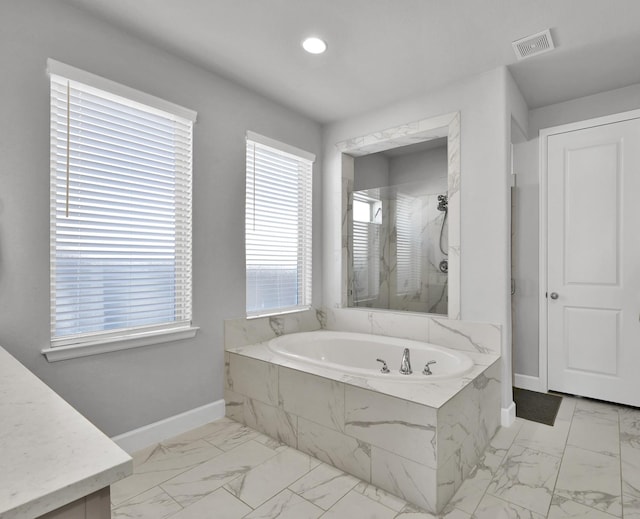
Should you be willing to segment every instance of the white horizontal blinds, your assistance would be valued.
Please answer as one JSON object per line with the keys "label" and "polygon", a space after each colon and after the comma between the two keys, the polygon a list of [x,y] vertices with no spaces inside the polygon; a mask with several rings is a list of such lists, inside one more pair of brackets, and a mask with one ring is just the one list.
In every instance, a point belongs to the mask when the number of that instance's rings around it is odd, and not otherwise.
{"label": "white horizontal blinds", "polygon": [[188,326],[191,320],[191,243],[192,121],[53,74],[51,78],[51,310],[52,342],[59,344],[81,342],[83,337],[152,329]]}
{"label": "white horizontal blinds", "polygon": [[353,200],[354,215],[353,220],[353,272],[354,276],[353,285],[353,295],[355,303],[377,298],[379,291],[380,240],[380,224],[374,223],[372,211],[374,210],[371,199],[358,193],[353,193]]}
{"label": "white horizontal blinds", "polygon": [[246,268],[246,303],[247,315],[252,316],[307,307],[311,305],[312,199],[312,160],[269,146],[248,138],[246,149],[246,211],[245,216]]}
{"label": "white horizontal blinds", "polygon": [[396,227],[397,287],[398,294],[406,294],[420,291],[421,268],[422,264],[421,241],[421,213],[419,209],[419,199],[399,193],[396,200]]}

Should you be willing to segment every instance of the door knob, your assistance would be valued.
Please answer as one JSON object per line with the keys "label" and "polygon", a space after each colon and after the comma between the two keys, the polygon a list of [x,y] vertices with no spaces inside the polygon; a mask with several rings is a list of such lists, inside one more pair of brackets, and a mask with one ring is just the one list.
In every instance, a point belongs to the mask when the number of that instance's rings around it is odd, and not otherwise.
{"label": "door knob", "polygon": [[553,292],[550,294],[550,298],[554,300],[558,299],[559,295],[557,294],[559,293]]}

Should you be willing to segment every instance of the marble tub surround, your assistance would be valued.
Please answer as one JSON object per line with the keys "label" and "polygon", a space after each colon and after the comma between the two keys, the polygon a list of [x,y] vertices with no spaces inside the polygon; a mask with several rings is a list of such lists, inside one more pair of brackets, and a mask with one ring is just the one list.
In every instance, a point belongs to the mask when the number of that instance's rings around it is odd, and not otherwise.
{"label": "marble tub surround", "polygon": [[326,314],[324,310],[312,308],[308,310],[264,317],[227,319],[224,322],[224,334],[225,348],[259,343],[284,334],[315,330],[326,328]]}
{"label": "marble tub surround", "polygon": [[131,473],[131,457],[2,348],[0,349],[0,516],[4,519],[31,518],[40,516],[108,487]]}
{"label": "marble tub surround", "polygon": [[323,313],[326,319],[326,330],[347,331],[398,337],[426,342],[458,350],[498,356],[501,351],[501,327],[496,324],[449,319],[414,313],[356,308],[325,308]]}
{"label": "marble tub surround", "polygon": [[265,342],[253,345],[228,348],[226,356],[225,398],[228,416],[427,510],[438,513],[453,495],[471,469],[476,464],[499,425],[499,368],[498,355],[471,353],[475,363],[471,371],[457,379],[411,384],[358,377],[280,357],[269,349]]}
{"label": "marble tub surround", "polygon": [[249,319],[245,318],[228,319],[224,321],[225,333],[225,349],[260,343],[284,334],[325,329],[333,331],[341,331],[366,333],[417,340],[467,352],[500,355],[501,349],[501,327],[495,324],[443,318],[417,313],[357,308],[332,308],[325,307],[276,316]]}

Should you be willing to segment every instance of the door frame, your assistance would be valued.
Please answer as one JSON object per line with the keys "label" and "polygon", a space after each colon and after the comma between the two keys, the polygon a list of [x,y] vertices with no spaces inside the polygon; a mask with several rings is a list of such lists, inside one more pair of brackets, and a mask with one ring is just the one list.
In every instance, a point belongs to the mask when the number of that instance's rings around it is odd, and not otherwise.
{"label": "door frame", "polygon": [[548,289],[548,270],[547,259],[548,249],[547,242],[548,234],[547,201],[548,167],[547,154],[549,137],[558,134],[636,119],[640,119],[640,109],[628,111],[585,120],[547,128],[541,129],[539,133],[539,277],[539,383],[540,391],[548,392],[548,317],[547,313],[548,305],[547,293]]}

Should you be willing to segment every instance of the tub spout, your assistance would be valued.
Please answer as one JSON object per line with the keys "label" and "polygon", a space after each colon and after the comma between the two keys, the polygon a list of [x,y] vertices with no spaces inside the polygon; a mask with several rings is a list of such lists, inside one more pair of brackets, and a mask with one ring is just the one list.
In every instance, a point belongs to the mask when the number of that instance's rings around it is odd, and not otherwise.
{"label": "tub spout", "polygon": [[405,348],[403,352],[402,360],[401,362],[400,373],[405,375],[409,375],[412,374],[412,370],[410,360],[410,352],[409,348]]}

